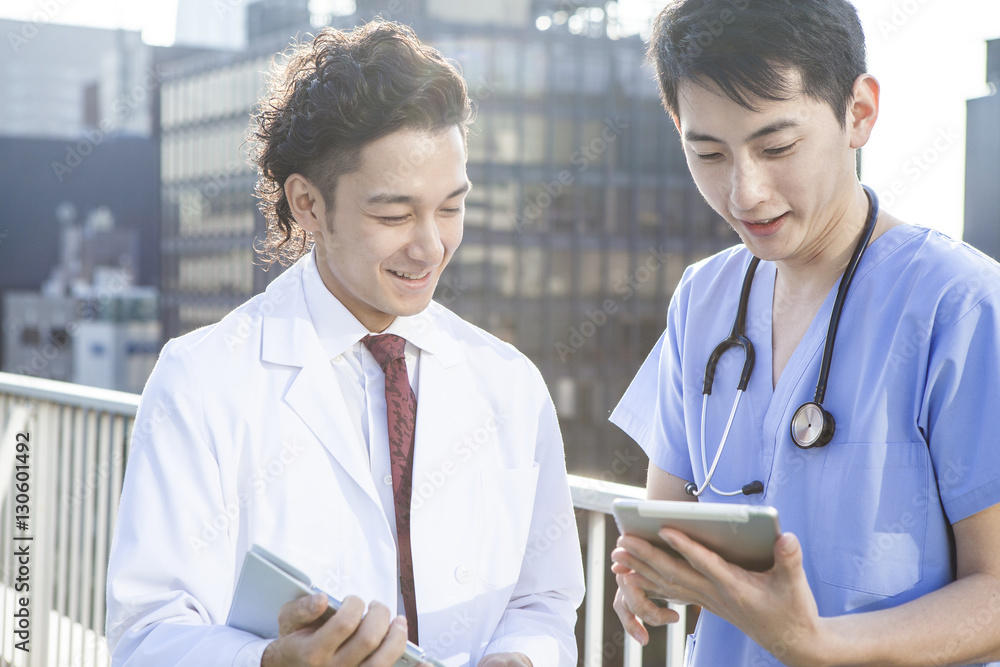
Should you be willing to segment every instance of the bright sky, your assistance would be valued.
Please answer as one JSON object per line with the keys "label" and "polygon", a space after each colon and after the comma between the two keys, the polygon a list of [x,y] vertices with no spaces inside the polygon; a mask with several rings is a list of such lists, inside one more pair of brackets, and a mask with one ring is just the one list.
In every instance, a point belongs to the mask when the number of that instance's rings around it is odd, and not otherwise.
{"label": "bright sky", "polygon": [[[869,50],[869,69],[882,82],[881,115],[872,139],[863,153],[862,178],[880,193],[884,206],[904,220],[934,227],[956,236],[961,233],[964,204],[965,100],[989,93],[985,83],[986,39],[1000,38],[1000,3],[996,0],[855,0],[865,25]],[[2,0],[0,17],[47,22],[141,30],[147,43],[166,44],[172,43],[177,0]],[[663,6],[664,0],[620,0],[620,15],[637,20]],[[225,2],[237,7],[248,0],[204,0],[206,12],[212,11],[212,2]]]}

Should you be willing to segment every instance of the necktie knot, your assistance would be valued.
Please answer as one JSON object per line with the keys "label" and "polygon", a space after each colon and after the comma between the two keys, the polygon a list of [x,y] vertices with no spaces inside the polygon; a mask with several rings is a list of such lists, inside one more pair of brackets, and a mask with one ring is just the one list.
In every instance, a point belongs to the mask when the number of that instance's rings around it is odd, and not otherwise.
{"label": "necktie knot", "polygon": [[367,335],[362,339],[362,343],[368,348],[384,372],[392,361],[405,358],[404,353],[406,342],[404,338],[394,334],[383,334],[375,336]]}

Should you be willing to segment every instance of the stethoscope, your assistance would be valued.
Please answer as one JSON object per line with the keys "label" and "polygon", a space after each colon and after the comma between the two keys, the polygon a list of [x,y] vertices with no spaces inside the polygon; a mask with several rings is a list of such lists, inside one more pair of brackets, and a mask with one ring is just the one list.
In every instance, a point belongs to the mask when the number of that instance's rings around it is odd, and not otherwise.
{"label": "stethoscope", "polygon": [[[764,492],[763,482],[756,480],[735,491],[720,491],[711,483],[730,432],[742,396],[748,385],[755,361],[754,346],[745,333],[745,324],[752,281],[760,259],[754,256],[745,272],[737,313],[729,336],[717,345],[707,361],[704,381],[700,436],[701,459],[705,480],[699,488],[693,481],[686,484],[685,491],[696,498],[709,489],[722,496],[749,495]],[[790,425],[790,435],[796,446],[805,449],[825,446],[831,441],[835,428],[835,418],[821,405],[825,396],[836,334],[846,295],[858,265],[870,241],[879,212],[878,197],[868,186],[863,186],[869,200],[869,212],[863,231],[841,280],[830,318],[814,400],[803,404],[793,414]],[[735,399],[711,467],[706,470],[707,458],[705,442],[707,405],[718,360],[731,347],[742,347],[745,358]]]}

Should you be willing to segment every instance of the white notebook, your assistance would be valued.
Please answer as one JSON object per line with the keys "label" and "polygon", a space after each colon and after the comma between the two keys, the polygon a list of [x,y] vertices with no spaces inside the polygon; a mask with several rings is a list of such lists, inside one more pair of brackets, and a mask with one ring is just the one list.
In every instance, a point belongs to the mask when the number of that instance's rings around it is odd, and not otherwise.
{"label": "white notebook", "polygon": [[[278,638],[278,615],[281,607],[293,600],[316,593],[325,593],[312,585],[308,576],[259,545],[253,545],[246,555],[226,625],[264,638]],[[395,667],[415,667],[424,662],[440,667],[445,667],[442,663],[430,658],[415,644],[408,641],[406,651]],[[340,606],[340,601],[327,594],[329,606],[322,618],[326,621]]]}

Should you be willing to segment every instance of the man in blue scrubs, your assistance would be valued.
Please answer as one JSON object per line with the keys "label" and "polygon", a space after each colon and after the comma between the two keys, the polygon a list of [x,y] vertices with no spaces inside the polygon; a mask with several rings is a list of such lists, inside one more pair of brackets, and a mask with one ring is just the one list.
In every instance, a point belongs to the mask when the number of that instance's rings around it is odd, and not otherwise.
{"label": "man in blue scrubs", "polygon": [[[650,455],[647,495],[653,499],[696,500],[685,488],[692,481],[702,500],[776,506],[784,533],[774,545],[775,567],[763,573],[741,570],[674,530],[660,534],[683,557],[677,559],[637,537],[622,537],[612,556],[619,587],[614,606],[627,632],[644,644],[649,638],[645,626],[675,622],[676,614],[649,601],[664,598],[702,606],[698,627],[688,646],[689,665],[968,665],[1000,661],[1000,297],[1000,266],[975,250],[928,228],[908,225],[882,209],[843,303],[823,406],[837,423],[829,444],[803,450],[793,442],[790,425],[796,409],[814,397],[838,285],[875,209],[856,176],[856,151],[866,144],[878,117],[879,83],[866,72],[864,37],[855,8],[845,0],[684,0],[670,4],[657,19],[650,47],[666,109],[676,123],[691,172],[704,198],[739,234],[743,244],[688,267],[669,305],[666,330],[611,417]],[[709,355],[732,328],[750,256],[760,258],[747,303],[746,332],[756,346],[756,363],[709,488],[706,475],[723,439],[744,361],[739,347],[721,357],[703,421],[702,384]],[[762,482],[759,494],[723,496],[754,481]]]}

